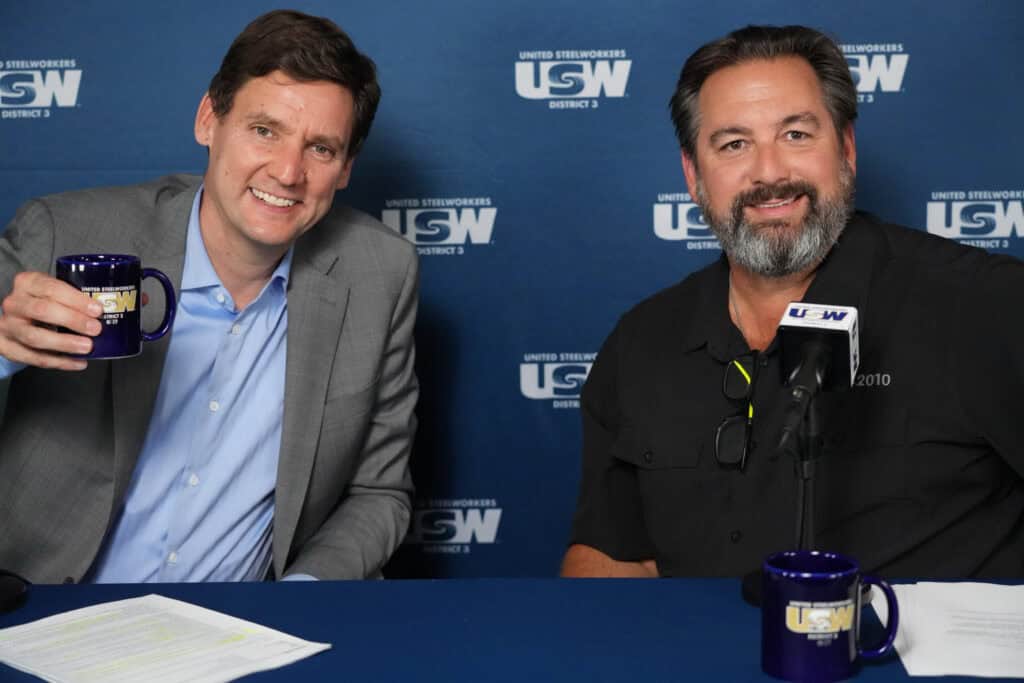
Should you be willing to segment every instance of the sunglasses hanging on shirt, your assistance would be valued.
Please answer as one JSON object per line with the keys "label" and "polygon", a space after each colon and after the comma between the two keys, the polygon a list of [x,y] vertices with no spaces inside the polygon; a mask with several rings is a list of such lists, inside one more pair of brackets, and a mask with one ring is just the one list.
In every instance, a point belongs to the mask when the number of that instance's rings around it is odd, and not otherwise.
{"label": "sunglasses hanging on shirt", "polygon": [[753,372],[756,365],[756,351],[738,356],[727,363],[724,369],[722,391],[726,398],[739,404],[739,412],[724,418],[717,428],[715,435],[715,459],[722,468],[744,471],[750,446],[754,410],[752,402]]}

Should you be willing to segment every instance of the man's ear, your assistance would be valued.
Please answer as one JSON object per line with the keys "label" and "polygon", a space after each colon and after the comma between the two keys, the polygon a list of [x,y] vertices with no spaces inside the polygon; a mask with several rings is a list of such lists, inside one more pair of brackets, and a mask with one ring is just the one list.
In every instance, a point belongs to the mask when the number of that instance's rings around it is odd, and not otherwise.
{"label": "man's ear", "polygon": [[194,135],[198,144],[208,147],[211,143],[213,131],[213,126],[216,120],[216,115],[213,109],[213,104],[208,93],[201,98],[195,118],[194,125]]}
{"label": "man's ear", "polygon": [[855,133],[853,124],[848,124],[841,137],[841,153],[849,166],[853,174],[856,175],[856,154]]}
{"label": "man's ear", "polygon": [[680,154],[681,158],[681,162],[689,193],[692,197],[696,197],[697,181],[698,174],[696,161],[688,155],[686,151],[681,150]]}

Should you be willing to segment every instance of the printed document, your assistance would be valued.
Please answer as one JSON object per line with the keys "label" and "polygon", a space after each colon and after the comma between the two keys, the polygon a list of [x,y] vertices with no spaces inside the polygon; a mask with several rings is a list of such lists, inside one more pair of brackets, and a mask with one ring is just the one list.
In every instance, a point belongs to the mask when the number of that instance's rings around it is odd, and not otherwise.
{"label": "printed document", "polygon": [[[910,676],[966,675],[984,677],[1024,677],[1024,586],[1010,586],[971,582],[942,583],[938,582],[920,582],[915,584],[893,585],[899,605],[899,625],[895,646]],[[875,590],[872,605],[880,619],[884,621],[886,610],[880,591]]]}
{"label": "printed document", "polygon": [[0,630],[0,661],[48,681],[66,683],[146,681],[150,683],[220,683],[256,672],[280,667],[330,648],[330,644],[305,641],[259,625],[166,597],[152,595],[101,604],[49,617],[30,623]]}

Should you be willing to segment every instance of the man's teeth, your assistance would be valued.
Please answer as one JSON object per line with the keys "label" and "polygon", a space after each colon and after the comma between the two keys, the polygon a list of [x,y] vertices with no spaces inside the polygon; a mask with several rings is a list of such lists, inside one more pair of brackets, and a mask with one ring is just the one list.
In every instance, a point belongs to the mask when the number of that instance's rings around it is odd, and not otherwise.
{"label": "man's teeth", "polygon": [[279,207],[290,207],[297,203],[296,200],[289,199],[278,197],[268,193],[259,190],[255,188],[250,188],[250,190],[254,196],[267,203]]}
{"label": "man's teeth", "polygon": [[792,197],[790,198],[770,203],[765,203],[757,204],[757,208],[776,208],[787,205],[791,203],[796,200],[796,197]]}

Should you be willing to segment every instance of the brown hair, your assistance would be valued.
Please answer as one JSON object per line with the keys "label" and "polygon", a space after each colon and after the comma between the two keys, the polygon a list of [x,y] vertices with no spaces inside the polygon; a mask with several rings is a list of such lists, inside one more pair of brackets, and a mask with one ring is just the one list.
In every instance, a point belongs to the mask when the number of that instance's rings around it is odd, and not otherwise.
{"label": "brown hair", "polygon": [[230,112],[235,94],[250,79],[264,76],[278,70],[299,81],[328,81],[348,89],[354,98],[355,118],[348,154],[350,158],[357,154],[369,133],[381,95],[373,61],[358,51],[349,37],[332,21],[290,10],[276,10],[257,17],[235,38],[210,84],[208,92],[216,115],[220,117]]}

